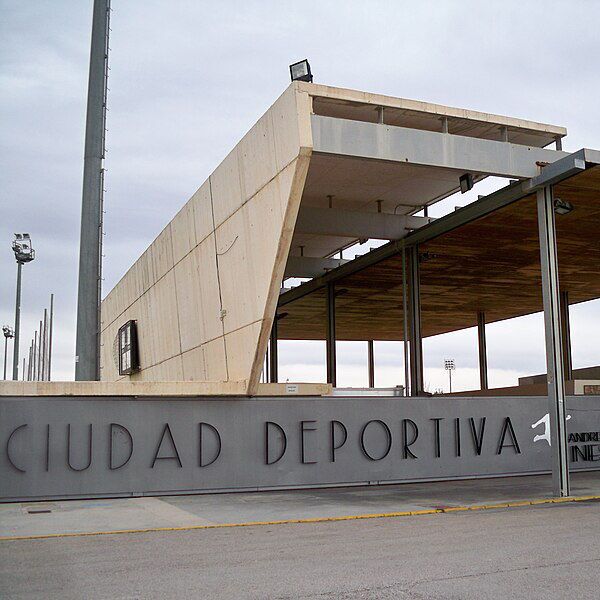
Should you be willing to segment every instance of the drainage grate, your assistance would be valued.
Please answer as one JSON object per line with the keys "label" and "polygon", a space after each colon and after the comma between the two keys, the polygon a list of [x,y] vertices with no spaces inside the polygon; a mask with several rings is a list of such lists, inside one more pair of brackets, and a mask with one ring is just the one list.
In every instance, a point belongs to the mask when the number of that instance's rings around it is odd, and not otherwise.
{"label": "drainage grate", "polygon": [[29,508],[27,511],[28,514],[40,514],[51,513],[52,511],[51,509],[47,508]]}

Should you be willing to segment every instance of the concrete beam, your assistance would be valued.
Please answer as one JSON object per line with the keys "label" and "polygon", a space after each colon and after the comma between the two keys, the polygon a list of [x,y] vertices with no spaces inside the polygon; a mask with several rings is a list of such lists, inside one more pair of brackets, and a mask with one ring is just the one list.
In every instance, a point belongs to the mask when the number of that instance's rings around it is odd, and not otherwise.
{"label": "concrete beam", "polygon": [[284,277],[296,277],[303,278],[308,277],[312,278],[320,276],[324,274],[328,271],[336,268],[350,261],[343,259],[338,259],[310,257],[289,256],[286,266]]}
{"label": "concrete beam", "polygon": [[460,171],[521,179],[535,177],[540,174],[541,167],[536,163],[552,163],[569,155],[565,152],[485,139],[371,123],[311,115],[313,139],[313,151],[339,155],[399,162],[415,165],[452,169]]}
{"label": "concrete beam", "polygon": [[295,232],[300,233],[363,239],[378,239],[397,240],[406,236],[410,231],[430,223],[433,219],[429,217],[422,217],[398,215],[385,213],[354,211],[325,208],[305,207],[301,206],[296,223]]}

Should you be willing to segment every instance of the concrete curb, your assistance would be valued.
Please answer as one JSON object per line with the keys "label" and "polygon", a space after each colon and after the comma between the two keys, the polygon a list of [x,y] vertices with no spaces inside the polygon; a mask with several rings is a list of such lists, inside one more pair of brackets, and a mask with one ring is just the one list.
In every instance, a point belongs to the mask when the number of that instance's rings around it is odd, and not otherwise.
{"label": "concrete curb", "polygon": [[600,500],[600,495],[591,495],[589,496],[575,496],[556,498],[548,498],[482,505],[462,506],[428,509],[413,511],[406,511],[330,517],[319,517],[299,519],[288,519],[268,521],[255,521],[240,523],[207,524],[176,527],[164,527],[88,532],[80,532],[17,536],[0,536],[0,542],[9,541],[51,539],[56,538],[143,533],[173,531],[183,531],[260,526],[294,524],[303,524],[385,518],[430,515],[456,512],[479,511],[506,508],[512,508],[550,504],[557,504],[579,502],[594,500]]}

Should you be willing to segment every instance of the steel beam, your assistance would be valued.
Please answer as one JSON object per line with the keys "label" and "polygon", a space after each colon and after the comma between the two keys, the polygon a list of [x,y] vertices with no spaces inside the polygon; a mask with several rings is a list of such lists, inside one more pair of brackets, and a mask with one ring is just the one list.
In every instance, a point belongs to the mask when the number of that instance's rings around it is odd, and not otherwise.
{"label": "steel beam", "polygon": [[409,216],[375,212],[353,211],[338,209],[307,207],[301,207],[296,221],[295,232],[308,234],[365,239],[397,240],[406,236],[410,231],[426,225],[434,219],[426,217]]}
{"label": "steel beam", "polygon": [[293,277],[303,278],[308,277],[312,278],[320,276],[350,261],[341,259],[311,257],[291,256],[288,259],[285,270],[284,278]]}
{"label": "steel beam", "polygon": [[479,363],[480,377],[480,387],[483,391],[488,389],[488,380],[487,357],[486,330],[485,332],[485,313],[480,311],[477,316],[478,338]]}
{"label": "steel beam", "polygon": [[459,171],[515,178],[530,178],[539,175],[540,169],[537,163],[551,163],[567,156],[566,152],[485,139],[373,123],[328,117],[312,114],[311,118],[313,141],[313,152],[382,160],[422,166],[451,169]]}
{"label": "steel beam", "polygon": [[368,340],[368,367],[369,387],[374,389],[375,385],[375,373],[374,350],[374,340]]}
{"label": "steel beam", "polygon": [[278,383],[278,348],[277,344],[278,338],[278,315],[276,314],[273,321],[270,338],[269,353],[269,379],[270,383]]}
{"label": "steel beam", "polygon": [[537,206],[541,261],[542,286],[544,313],[549,411],[550,419],[550,439],[552,454],[553,488],[556,496],[568,496],[570,492],[569,480],[564,368],[561,335],[560,295],[557,250],[556,229],[552,186],[547,186],[537,192]]}
{"label": "steel beam", "polygon": [[423,361],[421,323],[420,288],[420,266],[419,249],[417,245],[409,250],[409,261],[410,265],[409,272],[410,281],[409,290],[410,301],[409,302],[410,309],[409,316],[410,340],[410,376],[411,381],[410,390],[411,396],[418,396],[424,391]]}
{"label": "steel beam", "polygon": [[566,381],[571,381],[573,378],[571,342],[570,327],[569,300],[568,291],[561,291],[560,296],[561,335],[561,339],[563,354],[564,376]]}
{"label": "steel beam", "polygon": [[326,345],[327,377],[327,383],[331,383],[333,387],[336,387],[336,334],[335,311],[335,285],[330,283],[327,287],[327,294],[326,298],[327,302],[326,312],[327,320]]}

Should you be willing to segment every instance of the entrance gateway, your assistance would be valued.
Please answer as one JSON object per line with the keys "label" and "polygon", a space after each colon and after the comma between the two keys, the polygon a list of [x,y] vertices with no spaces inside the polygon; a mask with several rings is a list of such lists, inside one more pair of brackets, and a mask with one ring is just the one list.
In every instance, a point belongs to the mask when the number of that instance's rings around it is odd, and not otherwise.
{"label": "entrance gateway", "polygon": [[[568,305],[600,297],[600,256],[594,250],[600,228],[600,152],[585,149],[572,153],[558,149],[567,130],[555,126],[296,81],[289,87],[209,177],[102,303],[102,382],[76,383],[3,382],[0,387],[1,497],[2,501],[347,485],[527,474],[553,471],[557,495],[568,495],[568,470],[599,467],[600,395],[598,368],[586,369],[584,377],[571,367]],[[544,310],[548,374],[505,389],[488,390],[485,324]],[[373,389],[366,395],[336,389],[336,340],[401,340],[405,344],[407,375],[399,374],[408,398]],[[477,325],[482,389],[458,395],[427,397],[423,375],[422,338]],[[281,339],[325,339],[328,384],[277,384],[277,341]],[[428,206],[491,175],[508,178],[508,186],[437,220],[426,216]],[[388,240],[377,249],[349,261],[343,250],[366,239]]]}

